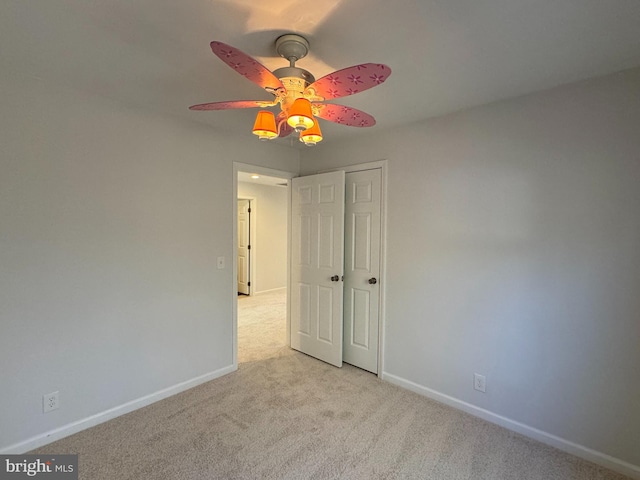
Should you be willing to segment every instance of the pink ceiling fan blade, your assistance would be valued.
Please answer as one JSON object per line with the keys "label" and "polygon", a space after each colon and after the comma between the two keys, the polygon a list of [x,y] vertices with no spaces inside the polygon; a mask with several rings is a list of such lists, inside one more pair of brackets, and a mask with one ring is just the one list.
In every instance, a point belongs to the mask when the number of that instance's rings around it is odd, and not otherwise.
{"label": "pink ceiling fan blade", "polygon": [[190,110],[201,111],[236,109],[264,107],[273,106],[272,102],[266,101],[252,101],[227,101],[208,103],[193,105],[189,107]]}
{"label": "pink ceiling fan blade", "polygon": [[279,137],[283,138],[293,133],[294,129],[286,122],[287,116],[284,112],[280,112],[276,118],[276,125],[279,125]]}
{"label": "pink ceiling fan blade", "polygon": [[213,41],[210,44],[213,53],[217,56],[230,67],[245,77],[271,93],[284,88],[280,80],[270,71],[256,60],[248,55],[237,49],[221,42]]}
{"label": "pink ceiling fan blade", "polygon": [[382,64],[366,63],[342,69],[324,76],[307,87],[304,95],[313,93],[326,99],[338,98],[355,94],[371,88],[381,84],[391,75],[391,69],[387,66]]}
{"label": "pink ceiling fan blade", "polygon": [[376,124],[374,117],[364,112],[354,108],[341,105],[318,103],[313,103],[314,113],[317,108],[316,116],[325,120],[344,125],[358,127],[370,127]]}

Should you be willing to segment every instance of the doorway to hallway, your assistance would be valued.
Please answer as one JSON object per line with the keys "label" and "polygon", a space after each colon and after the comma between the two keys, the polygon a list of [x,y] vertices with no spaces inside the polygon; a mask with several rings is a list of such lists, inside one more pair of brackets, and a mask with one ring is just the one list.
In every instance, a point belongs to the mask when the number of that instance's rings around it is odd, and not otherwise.
{"label": "doorway to hallway", "polygon": [[235,252],[234,265],[237,288],[234,305],[234,364],[270,358],[281,349],[288,349],[287,310],[289,194],[288,183],[293,174],[246,165],[234,164],[237,176],[234,192],[237,204],[234,214],[234,232]]}

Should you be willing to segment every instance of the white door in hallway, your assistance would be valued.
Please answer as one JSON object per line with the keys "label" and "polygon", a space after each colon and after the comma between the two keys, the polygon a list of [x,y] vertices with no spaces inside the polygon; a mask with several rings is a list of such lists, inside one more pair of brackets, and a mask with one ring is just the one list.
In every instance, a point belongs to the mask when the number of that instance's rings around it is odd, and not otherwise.
{"label": "white door in hallway", "polygon": [[346,173],[345,227],[344,328],[343,361],[374,373],[378,372],[379,330],[379,307],[380,291],[379,287],[381,235],[381,169]]}
{"label": "white door in hallway", "polygon": [[238,201],[238,226],[237,273],[238,293],[249,295],[250,291],[250,281],[249,277],[250,259],[250,200],[242,199]]}
{"label": "white door in hallway", "polygon": [[345,173],[340,171],[292,179],[291,218],[291,347],[338,367],[342,366],[343,342],[343,291],[344,237]]}

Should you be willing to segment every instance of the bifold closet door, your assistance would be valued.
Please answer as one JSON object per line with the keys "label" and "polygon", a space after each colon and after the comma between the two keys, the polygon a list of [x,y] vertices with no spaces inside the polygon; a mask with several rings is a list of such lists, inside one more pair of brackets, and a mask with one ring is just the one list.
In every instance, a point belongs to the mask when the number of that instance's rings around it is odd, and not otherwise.
{"label": "bifold closet door", "polygon": [[381,224],[381,169],[376,169],[346,173],[345,232],[344,322],[343,361],[374,373],[378,372],[379,328]]}
{"label": "bifold closet door", "polygon": [[338,367],[342,366],[343,342],[343,293],[345,173],[340,171],[292,179],[291,220],[291,311],[291,347]]}

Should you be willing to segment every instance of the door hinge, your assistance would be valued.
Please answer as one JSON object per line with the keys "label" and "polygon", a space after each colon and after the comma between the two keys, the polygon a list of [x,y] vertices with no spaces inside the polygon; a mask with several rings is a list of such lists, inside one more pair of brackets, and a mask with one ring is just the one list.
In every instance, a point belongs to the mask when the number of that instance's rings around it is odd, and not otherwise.
{"label": "door hinge", "polygon": [[248,213],[251,213],[252,209],[249,207],[248,209]]}
{"label": "door hinge", "polygon": [[251,286],[251,282],[249,282],[248,281],[247,286]]}
{"label": "door hinge", "polygon": [[251,250],[251,245],[248,245],[247,248],[249,250]]}

